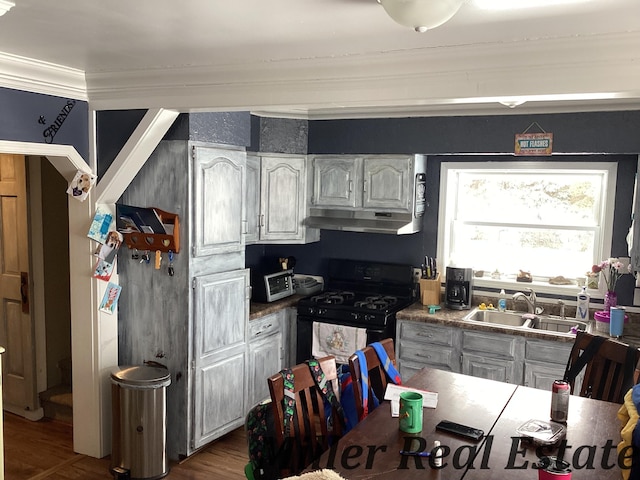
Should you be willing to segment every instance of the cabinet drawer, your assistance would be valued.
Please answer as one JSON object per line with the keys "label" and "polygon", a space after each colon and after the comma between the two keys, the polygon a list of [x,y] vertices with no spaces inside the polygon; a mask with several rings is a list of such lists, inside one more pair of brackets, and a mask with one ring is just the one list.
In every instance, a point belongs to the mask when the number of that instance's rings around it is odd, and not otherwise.
{"label": "cabinet drawer", "polygon": [[398,322],[399,326],[398,339],[400,341],[406,339],[417,342],[422,342],[447,346],[453,346],[454,342],[454,330],[449,327],[445,327],[431,324],[408,321]]}
{"label": "cabinet drawer", "polygon": [[452,360],[454,356],[454,349],[440,346],[428,345],[424,345],[416,343],[410,343],[403,340],[400,344],[401,358],[402,362],[409,362],[426,366],[444,366],[448,367],[452,364]]}
{"label": "cabinet drawer", "polygon": [[272,315],[268,315],[262,318],[250,321],[249,324],[249,336],[250,340],[267,336],[276,333],[280,331],[280,317],[274,314]]}
{"label": "cabinet drawer", "polygon": [[[463,331],[462,338],[462,348],[463,352],[470,351],[479,352],[483,355],[490,355],[497,356],[508,359],[515,359],[516,355],[516,349],[518,338],[510,335],[495,334],[480,332]],[[522,359],[522,353],[519,358]]]}
{"label": "cabinet drawer", "polygon": [[572,346],[572,343],[562,343],[531,339],[527,339],[525,345],[525,358],[529,360],[566,365],[569,357]]}

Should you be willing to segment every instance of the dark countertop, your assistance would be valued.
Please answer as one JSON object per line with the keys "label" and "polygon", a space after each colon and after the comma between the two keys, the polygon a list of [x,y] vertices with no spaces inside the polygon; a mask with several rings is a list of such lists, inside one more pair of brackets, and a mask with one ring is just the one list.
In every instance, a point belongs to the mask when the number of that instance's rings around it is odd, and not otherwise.
{"label": "dark countertop", "polygon": [[[471,310],[452,310],[444,307],[434,313],[429,313],[428,307],[423,305],[418,301],[410,306],[398,312],[395,318],[406,320],[450,326],[480,331],[487,331],[510,334],[533,338],[569,343],[573,343],[575,336],[567,333],[558,333],[526,328],[517,328],[492,324],[485,324],[474,322],[464,322],[463,318]],[[640,320],[631,317],[629,323],[625,324],[623,337],[617,340],[636,347],[640,347]],[[590,332],[609,337],[608,334],[596,331],[594,326]]]}
{"label": "dark countertop", "polygon": [[249,321],[254,320],[290,307],[295,307],[300,299],[305,297],[307,295],[297,295],[297,294],[274,302],[266,303],[250,302],[250,312]]}

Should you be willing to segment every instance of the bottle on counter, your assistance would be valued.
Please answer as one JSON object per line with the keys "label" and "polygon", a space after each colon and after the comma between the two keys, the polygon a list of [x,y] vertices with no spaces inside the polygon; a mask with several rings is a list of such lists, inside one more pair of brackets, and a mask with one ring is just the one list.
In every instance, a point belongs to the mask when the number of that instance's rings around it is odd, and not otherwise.
{"label": "bottle on counter", "polygon": [[506,311],[507,307],[507,303],[506,294],[504,289],[501,289],[498,301],[498,310],[502,312]]}
{"label": "bottle on counter", "polygon": [[585,285],[577,295],[576,314],[576,319],[586,322],[590,321],[589,320],[589,313],[590,295],[588,294]]}

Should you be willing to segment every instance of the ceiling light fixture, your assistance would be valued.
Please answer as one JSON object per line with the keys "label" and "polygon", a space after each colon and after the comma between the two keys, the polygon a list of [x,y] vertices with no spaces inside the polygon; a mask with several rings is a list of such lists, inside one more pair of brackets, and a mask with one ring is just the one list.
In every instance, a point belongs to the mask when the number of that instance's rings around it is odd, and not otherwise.
{"label": "ceiling light fixture", "polygon": [[6,0],[0,0],[0,16],[1,16],[8,12],[15,4],[14,2]]}
{"label": "ceiling light fixture", "polygon": [[395,21],[401,25],[411,27],[416,31],[422,33],[439,26],[451,19],[456,13],[465,0],[378,0],[385,10],[388,15]]}

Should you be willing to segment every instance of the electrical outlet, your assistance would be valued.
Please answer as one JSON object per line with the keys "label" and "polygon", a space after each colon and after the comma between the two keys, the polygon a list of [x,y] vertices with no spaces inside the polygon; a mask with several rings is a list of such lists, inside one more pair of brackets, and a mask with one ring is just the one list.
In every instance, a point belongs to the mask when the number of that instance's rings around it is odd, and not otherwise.
{"label": "electrical outlet", "polygon": [[413,268],[413,273],[414,283],[419,283],[419,281],[422,275],[422,272],[420,268]]}

